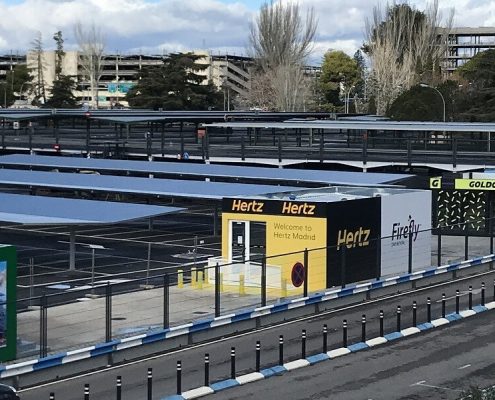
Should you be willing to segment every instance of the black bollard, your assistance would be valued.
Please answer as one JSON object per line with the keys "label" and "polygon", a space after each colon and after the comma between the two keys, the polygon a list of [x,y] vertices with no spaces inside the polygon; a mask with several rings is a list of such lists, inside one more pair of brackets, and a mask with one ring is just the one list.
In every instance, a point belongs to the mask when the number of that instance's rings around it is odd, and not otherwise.
{"label": "black bollard", "polygon": [[323,353],[326,353],[328,350],[328,331],[327,324],[324,324],[323,327]]}
{"label": "black bollard", "polygon": [[431,299],[429,296],[427,299],[427,322],[431,323]]}
{"label": "black bollard", "polygon": [[84,387],[84,400],[89,400],[90,392],[90,386],[89,384],[85,384]]}
{"label": "black bollard", "polygon": [[52,391],[49,395],[49,400],[55,400],[55,395]]}
{"label": "black bollard", "polygon": [[379,327],[380,333],[380,337],[383,337],[384,335],[384,314],[383,310],[380,310],[379,317],[379,322],[380,326]]}
{"label": "black bollard", "polygon": [[413,301],[412,309],[413,317],[413,325],[414,327],[417,326],[417,302],[415,301]]}
{"label": "black bollard", "polygon": [[481,305],[484,306],[485,306],[485,284],[483,281],[481,284]]}
{"label": "black bollard", "polygon": [[182,391],[182,383],[181,376],[182,372],[181,361],[177,361],[176,371],[177,373],[177,395],[181,395]]}
{"label": "black bollard", "polygon": [[397,306],[397,332],[400,332],[401,330],[401,305]]}
{"label": "black bollard", "polygon": [[236,358],[235,347],[231,347],[231,379],[235,379],[236,373]]}
{"label": "black bollard", "polygon": [[456,314],[459,314],[460,310],[460,291],[458,290],[456,290]]}
{"label": "black bollard", "polygon": [[147,372],[147,400],[152,400],[152,391],[153,393],[152,384],[152,368],[150,367]]}
{"label": "black bollard", "polygon": [[347,320],[343,320],[343,347],[347,347]]}
{"label": "black bollard", "polygon": [[472,287],[470,284],[469,289],[468,299],[469,305],[469,310],[472,310]]}
{"label": "black bollard", "polygon": [[306,330],[304,329],[302,330],[301,339],[301,358],[304,359],[306,358]]}
{"label": "black bollard", "polygon": [[366,316],[364,313],[362,316],[362,330],[361,341],[364,342],[366,341]]}
{"label": "black bollard", "polygon": [[256,344],[256,372],[260,372],[261,356],[261,346],[260,341],[257,341]]}
{"label": "black bollard", "polygon": [[284,345],[284,340],[283,335],[280,335],[279,338],[279,365],[283,365],[284,353],[283,347]]}
{"label": "black bollard", "polygon": [[442,295],[442,318],[445,318],[446,312],[446,296],[444,292]]}
{"label": "black bollard", "polygon": [[204,386],[209,386],[209,372],[210,364],[209,355],[207,352],[204,357]]}
{"label": "black bollard", "polygon": [[121,400],[122,398],[122,380],[121,376],[117,376],[116,383],[116,396],[117,400]]}

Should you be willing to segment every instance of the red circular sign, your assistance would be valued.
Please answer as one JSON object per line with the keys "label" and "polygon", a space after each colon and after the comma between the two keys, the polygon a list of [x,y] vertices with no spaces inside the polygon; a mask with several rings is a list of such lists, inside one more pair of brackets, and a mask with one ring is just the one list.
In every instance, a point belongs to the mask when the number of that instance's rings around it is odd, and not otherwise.
{"label": "red circular sign", "polygon": [[305,270],[303,264],[299,262],[297,262],[293,267],[291,273],[291,278],[293,286],[298,287],[299,287],[304,283],[305,277]]}

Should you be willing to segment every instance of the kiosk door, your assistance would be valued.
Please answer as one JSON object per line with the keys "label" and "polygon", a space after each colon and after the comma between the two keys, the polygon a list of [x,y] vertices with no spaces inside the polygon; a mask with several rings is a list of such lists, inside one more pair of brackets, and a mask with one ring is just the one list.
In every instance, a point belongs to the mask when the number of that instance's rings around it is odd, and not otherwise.
{"label": "kiosk door", "polygon": [[229,254],[230,261],[239,261],[243,262],[249,258],[249,235],[247,235],[249,222],[245,221],[230,221],[231,227],[230,231],[231,231],[230,249]]}

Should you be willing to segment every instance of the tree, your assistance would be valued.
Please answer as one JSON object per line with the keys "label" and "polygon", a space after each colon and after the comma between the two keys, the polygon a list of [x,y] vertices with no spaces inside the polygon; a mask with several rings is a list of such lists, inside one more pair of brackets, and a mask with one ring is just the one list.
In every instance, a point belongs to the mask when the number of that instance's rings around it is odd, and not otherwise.
{"label": "tree", "polygon": [[328,51],[324,56],[322,66],[322,70],[320,78],[320,83],[327,103],[335,107],[343,105],[341,97],[345,97],[351,88],[357,84],[360,80],[361,76],[357,62],[342,51]]}
{"label": "tree", "polygon": [[0,92],[0,107],[8,107],[13,104],[16,99],[22,99],[23,93],[28,93],[31,89],[31,81],[33,80],[33,76],[29,72],[27,65],[19,64],[6,74],[6,80],[2,84]]}
{"label": "tree", "polygon": [[52,88],[50,90],[51,96],[46,102],[45,106],[51,108],[73,108],[77,106],[77,102],[76,98],[73,93],[75,89],[76,84],[73,78],[69,76],[60,75],[58,79],[54,80]]}
{"label": "tree", "polygon": [[45,64],[43,60],[43,52],[44,54],[42,35],[39,31],[32,43],[32,50],[34,54],[34,63],[29,66],[34,72],[35,77],[32,88],[34,92],[34,97],[33,104],[45,104],[47,99],[46,94],[45,80],[44,77]]}
{"label": "tree", "polygon": [[440,80],[439,69],[440,61],[445,53],[447,40],[452,25],[453,11],[445,22],[445,28],[440,28],[442,18],[438,11],[438,0],[434,0],[427,8],[425,12],[417,10],[406,4],[394,4],[386,7],[385,13],[379,6],[374,7],[372,20],[366,20],[366,42],[362,49],[369,55],[371,62],[371,73],[369,85],[376,101],[378,114],[384,114],[387,108],[398,96],[402,92],[422,81],[431,84],[435,84]]}
{"label": "tree", "polygon": [[103,64],[105,44],[105,40],[100,28],[93,23],[89,28],[84,28],[80,22],[76,24],[74,31],[76,40],[81,53],[81,65],[84,77],[89,80],[89,88],[91,92],[92,103],[97,109],[98,105],[98,91],[100,79],[103,71]]}
{"label": "tree", "polygon": [[207,64],[197,63],[203,56],[190,53],[180,53],[178,54],[171,54],[164,58],[163,65],[144,68],[138,76],[138,84],[131,88],[126,97],[132,107],[157,109],[162,108],[168,110],[201,110],[221,108],[223,96],[211,82],[204,84],[205,76],[198,73],[208,68]]}
{"label": "tree", "polygon": [[64,42],[61,31],[57,31],[54,35],[53,38],[56,43],[55,58],[55,79],[59,78],[62,73],[62,65],[63,59],[65,55],[65,52],[63,48],[63,44]]}
{"label": "tree", "polygon": [[[308,11],[304,20],[300,10],[300,6],[296,3],[279,1],[275,2],[273,0],[269,3],[265,3],[261,6],[260,11],[255,21],[251,26],[249,40],[250,52],[257,62],[257,70],[254,78],[270,84],[271,90],[266,92],[273,93],[275,108],[282,111],[292,111],[302,108],[305,100],[307,86],[304,78],[303,67],[307,58],[311,53],[317,25],[314,9]],[[260,83],[254,82],[255,87]],[[260,103],[265,103],[269,100],[265,100]]]}
{"label": "tree", "polygon": [[459,400],[467,399],[474,400],[495,400],[495,387],[490,387],[486,389],[483,390],[477,387],[472,386],[470,389],[465,391],[460,395]]}

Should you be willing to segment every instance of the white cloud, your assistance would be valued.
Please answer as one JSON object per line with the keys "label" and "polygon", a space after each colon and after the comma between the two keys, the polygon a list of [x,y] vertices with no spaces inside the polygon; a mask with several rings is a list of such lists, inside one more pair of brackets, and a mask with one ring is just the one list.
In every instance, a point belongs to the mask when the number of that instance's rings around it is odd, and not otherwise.
{"label": "white cloud", "polygon": [[[108,53],[118,51],[124,53],[140,51],[148,53],[160,54],[167,51],[183,51],[193,49],[207,48],[217,52],[229,51],[237,54],[245,53],[250,23],[254,16],[251,8],[241,0],[225,2],[219,0],[24,0],[9,4],[9,0],[0,0],[0,13],[2,20],[0,27],[0,54],[12,51],[26,52],[37,31],[42,31],[46,48],[54,48],[52,37],[54,32],[62,29],[68,49],[74,48],[73,27],[79,19],[85,24],[93,22],[100,27],[106,36]],[[361,46],[364,39],[364,20],[377,2],[370,0],[299,0],[304,7],[314,7],[318,17],[319,25],[312,62],[319,62],[323,53],[330,48],[344,51],[351,55]],[[439,4],[445,16],[451,6],[456,8],[455,26],[495,26],[495,0],[439,0]],[[411,4],[423,10],[427,0],[409,0]]]}

